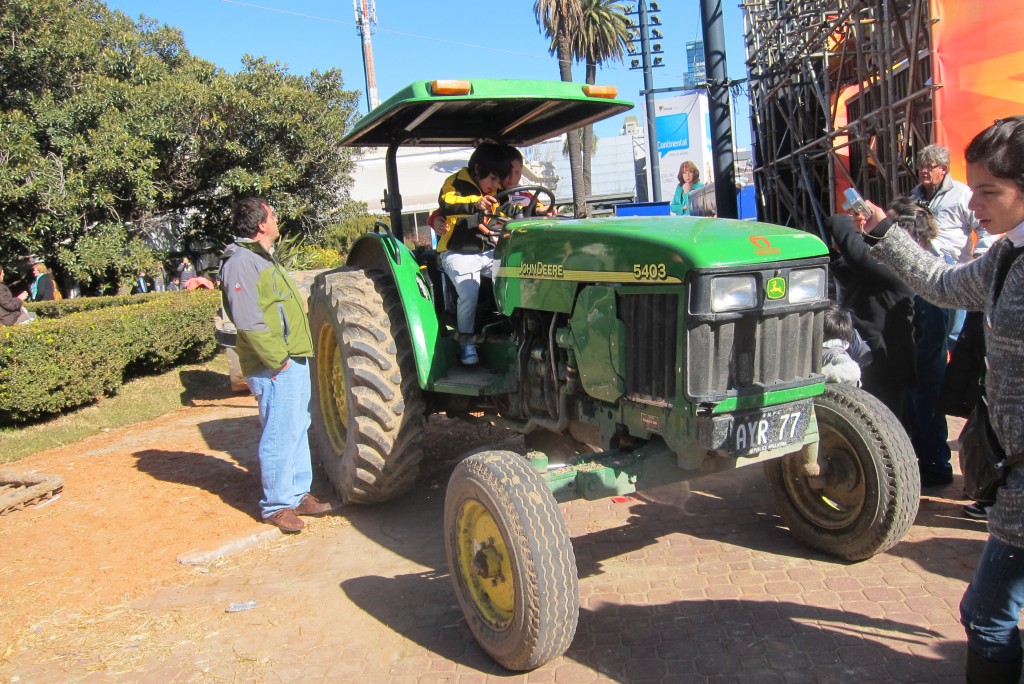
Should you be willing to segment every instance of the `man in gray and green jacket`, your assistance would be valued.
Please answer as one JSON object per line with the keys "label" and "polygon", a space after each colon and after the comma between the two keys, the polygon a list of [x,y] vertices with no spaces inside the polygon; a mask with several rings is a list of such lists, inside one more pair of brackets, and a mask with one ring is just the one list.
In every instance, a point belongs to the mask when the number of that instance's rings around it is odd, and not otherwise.
{"label": "man in gray and green jacket", "polygon": [[244,198],[234,206],[233,225],[236,241],[226,249],[221,259],[222,292],[225,312],[237,329],[236,347],[242,372],[258,404],[263,430],[259,445],[259,458],[263,495],[260,505],[263,519],[287,533],[299,532],[305,527],[300,515],[321,515],[331,510],[331,504],[319,502],[309,491],[312,480],[311,460],[307,432],[310,422],[310,376],[308,360],[313,354],[310,330],[298,288],[271,252],[279,233],[276,213],[262,198]]}

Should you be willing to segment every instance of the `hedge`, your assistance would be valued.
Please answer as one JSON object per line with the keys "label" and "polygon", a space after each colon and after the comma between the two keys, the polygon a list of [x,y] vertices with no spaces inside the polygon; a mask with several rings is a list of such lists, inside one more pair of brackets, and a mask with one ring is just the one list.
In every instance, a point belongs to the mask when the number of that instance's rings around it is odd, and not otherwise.
{"label": "hedge", "polygon": [[198,289],[193,291],[154,293],[149,295],[84,298],[42,303],[32,307],[39,317],[34,323],[0,328],[0,425],[18,424],[90,403],[105,395],[114,395],[126,379],[142,374],[167,370],[177,364],[209,358],[217,349],[212,320],[220,305],[220,292]]}
{"label": "hedge", "polygon": [[25,304],[26,308],[41,318],[49,319],[62,318],[76,313],[120,306],[137,306],[161,297],[169,293],[149,293],[140,295],[124,295],[89,297],[79,297],[70,299],[29,302]]}

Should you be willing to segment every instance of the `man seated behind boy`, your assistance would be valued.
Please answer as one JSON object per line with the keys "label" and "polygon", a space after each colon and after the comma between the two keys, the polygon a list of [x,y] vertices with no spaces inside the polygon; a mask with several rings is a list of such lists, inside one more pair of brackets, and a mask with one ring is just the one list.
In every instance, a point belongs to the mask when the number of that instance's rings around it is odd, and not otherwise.
{"label": "man seated behind boy", "polygon": [[[524,163],[523,154],[515,147],[507,144],[504,149],[510,161],[511,169],[508,175],[501,180],[501,190],[507,190],[521,185]],[[519,213],[533,200],[533,194],[527,191],[522,191],[509,196],[508,201],[518,208]],[[546,207],[538,205],[536,209],[538,215],[552,216],[556,214],[558,209],[554,206]]]}
{"label": "man seated behind boy", "polygon": [[[484,220],[480,220],[479,212],[494,212],[498,205],[494,195],[498,190],[502,180],[510,175],[511,165],[503,146],[492,142],[484,142],[479,145],[471,156],[467,166],[447,178],[439,194],[440,215],[444,216],[447,230],[438,243],[441,267],[454,284],[458,298],[457,311],[457,326],[459,334],[472,336],[475,332],[475,316],[482,274],[493,279],[493,247],[486,239],[492,234]],[[479,363],[476,345],[470,342],[460,341],[460,361],[467,366]]]}

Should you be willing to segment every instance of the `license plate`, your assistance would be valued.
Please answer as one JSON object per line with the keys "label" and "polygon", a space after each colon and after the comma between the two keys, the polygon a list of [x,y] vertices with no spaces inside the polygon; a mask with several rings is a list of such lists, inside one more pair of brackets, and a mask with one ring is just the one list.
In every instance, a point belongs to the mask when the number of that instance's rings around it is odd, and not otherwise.
{"label": "license plate", "polygon": [[804,438],[809,424],[813,404],[811,400],[805,400],[776,407],[740,412],[727,416],[720,416],[713,418],[705,439],[705,445],[713,449],[726,451],[735,456],[740,456],[758,453],[801,442]]}

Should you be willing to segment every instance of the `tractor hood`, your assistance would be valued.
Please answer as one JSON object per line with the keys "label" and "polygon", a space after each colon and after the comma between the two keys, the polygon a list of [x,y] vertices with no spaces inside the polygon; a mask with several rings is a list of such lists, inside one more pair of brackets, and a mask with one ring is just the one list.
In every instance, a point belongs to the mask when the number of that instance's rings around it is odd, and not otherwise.
{"label": "tractor hood", "polygon": [[828,256],[827,248],[820,239],[806,232],[763,223],[712,218],[674,217],[635,217],[560,221],[530,220],[511,223],[495,254],[500,264],[499,277],[634,284],[681,283],[691,269],[713,269]]}

